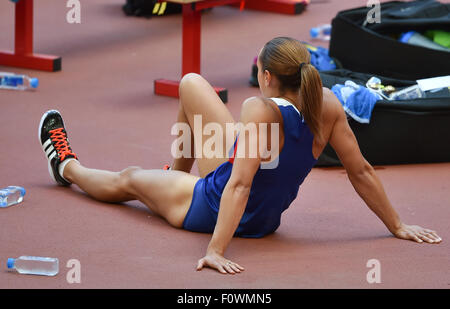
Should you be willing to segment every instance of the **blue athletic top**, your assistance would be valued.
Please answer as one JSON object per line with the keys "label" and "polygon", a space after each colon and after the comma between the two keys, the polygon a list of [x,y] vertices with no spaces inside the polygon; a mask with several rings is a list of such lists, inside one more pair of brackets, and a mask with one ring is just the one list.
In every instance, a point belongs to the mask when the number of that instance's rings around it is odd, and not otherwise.
{"label": "blue athletic top", "polygon": [[[246,208],[234,236],[247,237],[260,237],[274,232],[280,224],[281,215],[297,196],[299,188],[317,161],[312,154],[313,135],[306,124],[302,115],[289,101],[278,98],[272,98],[279,108],[283,117],[284,135],[284,144],[278,159],[278,165],[274,168],[259,168],[254,177]],[[216,224],[222,193],[230,177],[233,166],[233,158],[222,164],[204,178],[199,179],[195,187],[191,206],[183,223],[185,229],[198,232],[212,233]]]}
{"label": "blue athletic top", "polygon": [[[303,117],[293,104],[283,98],[271,98],[279,107],[283,118],[284,136],[284,144],[278,159],[278,166],[272,169],[268,168],[259,168],[254,177],[248,201],[243,216],[234,235],[244,237],[261,237],[275,231],[280,226],[281,215],[289,206],[296,197],[300,186],[317,161],[312,154],[313,135],[305,122]],[[233,159],[222,164],[202,180],[203,196],[215,216],[216,221],[223,190],[231,175]]]}

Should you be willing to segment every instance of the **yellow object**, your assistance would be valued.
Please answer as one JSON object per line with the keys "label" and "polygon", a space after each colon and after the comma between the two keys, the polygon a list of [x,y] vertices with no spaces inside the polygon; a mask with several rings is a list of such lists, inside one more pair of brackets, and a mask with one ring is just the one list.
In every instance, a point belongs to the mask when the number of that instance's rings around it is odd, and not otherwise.
{"label": "yellow object", "polygon": [[163,15],[165,11],[167,6],[167,2],[162,2],[161,5],[160,9],[158,13],[158,15]]}
{"label": "yellow object", "polygon": [[160,6],[160,5],[159,1],[158,3],[156,3],[153,9],[153,13],[152,11],[153,14],[157,14],[159,10]]}
{"label": "yellow object", "polygon": [[156,3],[153,9],[152,13],[155,15],[163,15],[167,7],[167,2],[158,3],[160,2]]}

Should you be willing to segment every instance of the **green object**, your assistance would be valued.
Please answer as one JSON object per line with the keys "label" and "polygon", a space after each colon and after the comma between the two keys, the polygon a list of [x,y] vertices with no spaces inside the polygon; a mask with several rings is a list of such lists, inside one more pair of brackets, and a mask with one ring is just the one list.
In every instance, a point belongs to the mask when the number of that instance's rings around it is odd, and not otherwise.
{"label": "green object", "polygon": [[425,32],[425,36],[429,37],[431,39],[436,43],[447,48],[450,48],[450,32],[445,31],[441,30],[430,30]]}

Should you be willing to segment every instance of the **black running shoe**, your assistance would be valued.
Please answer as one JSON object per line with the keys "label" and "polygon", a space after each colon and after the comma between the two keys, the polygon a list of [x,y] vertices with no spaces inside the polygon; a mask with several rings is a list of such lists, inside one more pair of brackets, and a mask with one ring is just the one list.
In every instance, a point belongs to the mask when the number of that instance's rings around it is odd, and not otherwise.
{"label": "black running shoe", "polygon": [[39,127],[39,140],[48,160],[48,168],[50,175],[54,181],[63,186],[67,186],[72,185],[59,174],[59,165],[65,160],[69,158],[77,159],[77,157],[69,145],[65,129],[63,120],[59,112],[55,110],[50,110],[42,116]]}

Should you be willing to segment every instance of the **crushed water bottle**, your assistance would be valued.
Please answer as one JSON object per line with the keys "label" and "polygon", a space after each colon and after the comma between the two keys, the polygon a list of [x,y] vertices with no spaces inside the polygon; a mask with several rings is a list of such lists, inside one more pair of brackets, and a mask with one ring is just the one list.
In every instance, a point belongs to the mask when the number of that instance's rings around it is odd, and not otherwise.
{"label": "crushed water bottle", "polygon": [[0,208],[4,208],[18,204],[22,202],[26,191],[23,187],[15,186],[8,186],[8,187],[1,189],[0,190]]}
{"label": "crushed water bottle", "polygon": [[20,75],[12,73],[6,72],[0,72],[0,89],[22,90],[35,89],[39,86],[39,82],[37,78],[32,78],[25,75]]}
{"label": "crushed water bottle", "polygon": [[422,91],[418,85],[414,85],[395,92],[390,95],[389,98],[391,100],[410,100],[419,98],[423,98],[427,95]]}
{"label": "crushed water bottle", "polygon": [[332,26],[329,24],[324,24],[322,25],[317,26],[319,27],[314,27],[310,29],[310,34],[311,38],[325,41],[329,41],[331,37],[331,30]]}
{"label": "crushed water bottle", "polygon": [[379,95],[383,98],[387,100],[395,101],[410,100],[421,98],[426,98],[426,92],[422,91],[418,84],[399,90],[394,87],[389,85],[387,86],[382,85],[380,79],[376,77],[371,77],[366,84],[367,89]]}
{"label": "crushed water bottle", "polygon": [[59,263],[58,258],[25,256],[22,256],[18,258],[8,258],[7,263],[7,268],[16,270],[19,274],[31,274],[36,275],[55,276],[59,271]]}

